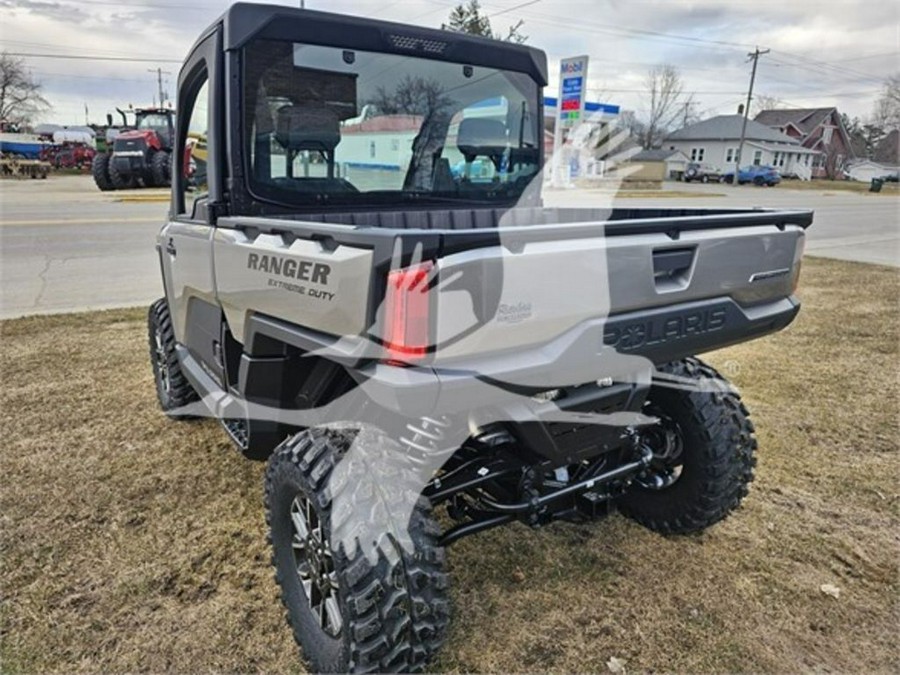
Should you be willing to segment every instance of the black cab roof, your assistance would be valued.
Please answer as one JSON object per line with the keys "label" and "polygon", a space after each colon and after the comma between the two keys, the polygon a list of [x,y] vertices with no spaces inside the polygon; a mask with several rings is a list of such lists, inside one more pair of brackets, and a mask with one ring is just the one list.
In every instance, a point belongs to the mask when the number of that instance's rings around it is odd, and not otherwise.
{"label": "black cab roof", "polygon": [[239,49],[253,38],[275,39],[380,52],[388,52],[527,73],[542,86],[547,85],[547,62],[545,52],[532,47],[447,30],[433,29],[354,16],[275,5],[235,3],[203,35],[209,34],[218,25],[223,26],[223,47],[226,51]]}

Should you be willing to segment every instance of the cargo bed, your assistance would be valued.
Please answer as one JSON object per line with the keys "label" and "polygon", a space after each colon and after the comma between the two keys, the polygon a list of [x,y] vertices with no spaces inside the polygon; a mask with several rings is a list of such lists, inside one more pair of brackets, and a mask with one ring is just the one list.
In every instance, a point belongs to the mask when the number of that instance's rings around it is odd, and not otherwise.
{"label": "cargo bed", "polygon": [[[726,345],[750,333],[756,335],[778,330],[791,321],[799,306],[791,297],[799,268],[804,232],[813,219],[810,211],[665,209],[432,209],[424,210],[322,213],[293,216],[220,218],[214,235],[216,292],[233,334],[249,349],[252,318],[283,323],[329,344],[339,340],[344,355],[369,353],[384,331],[380,317],[389,271],[432,260],[436,278],[431,308],[433,337],[428,360],[433,367],[453,367],[543,346],[591,326],[602,334],[595,342],[660,362]],[[328,265],[328,296],[310,295],[321,292],[308,276],[299,285],[295,264],[287,263],[294,277],[285,280],[281,259],[305,266]]]}

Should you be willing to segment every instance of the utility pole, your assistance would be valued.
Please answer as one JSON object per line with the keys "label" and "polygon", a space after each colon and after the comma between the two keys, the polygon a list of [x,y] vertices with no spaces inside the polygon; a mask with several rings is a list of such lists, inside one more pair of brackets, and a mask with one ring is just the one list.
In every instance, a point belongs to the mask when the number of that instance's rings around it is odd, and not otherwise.
{"label": "utility pole", "polygon": [[759,57],[770,52],[770,48],[762,51],[757,46],[754,52],[748,54],[748,60],[752,60],[753,64],[746,106],[745,106],[740,140],[737,154],[735,160],[735,165],[734,184],[738,184],[738,178],[745,139],[746,129],[752,97],[758,62]]}
{"label": "utility pole", "polygon": [[697,106],[697,102],[693,99],[693,94],[690,94],[688,100],[684,101],[683,112],[683,122],[682,127],[688,126],[691,114]]}
{"label": "utility pole", "polygon": [[156,73],[157,77],[158,90],[159,102],[159,107],[164,107],[166,96],[163,87],[163,81],[162,76],[172,74],[168,71],[162,71],[160,67],[155,69],[148,69],[148,72]]}

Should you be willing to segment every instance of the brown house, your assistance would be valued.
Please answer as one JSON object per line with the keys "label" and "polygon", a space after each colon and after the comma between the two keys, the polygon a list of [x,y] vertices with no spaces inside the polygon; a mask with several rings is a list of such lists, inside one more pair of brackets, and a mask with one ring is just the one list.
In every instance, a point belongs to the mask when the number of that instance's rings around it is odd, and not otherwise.
{"label": "brown house", "polygon": [[841,121],[840,114],[835,107],[808,109],[779,109],[762,111],[756,116],[755,120],[799,141],[803,147],[821,152],[813,164],[812,176],[820,178],[833,178],[841,176],[843,167],[855,156],[849,136]]}

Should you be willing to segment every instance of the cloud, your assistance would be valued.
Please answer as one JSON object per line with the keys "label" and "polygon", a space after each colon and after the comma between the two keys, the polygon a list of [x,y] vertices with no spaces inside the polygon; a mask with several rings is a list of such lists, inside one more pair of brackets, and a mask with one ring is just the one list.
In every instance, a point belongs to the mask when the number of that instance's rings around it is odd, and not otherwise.
{"label": "cloud", "polygon": [[[652,64],[671,63],[681,70],[687,91],[708,92],[697,96],[702,108],[732,110],[749,80],[748,51],[755,45],[773,49],[760,63],[757,91],[800,105],[838,105],[848,114],[864,116],[870,112],[881,81],[898,68],[897,28],[900,3],[831,0],[827,3],[811,0],[735,2],[731,0],[593,0],[581,3],[547,0],[494,17],[494,28],[500,30],[522,18],[529,43],[548,52],[553,73],[561,57],[585,53],[591,56],[590,87],[609,102],[639,110],[643,76]],[[7,51],[181,59],[198,34],[224,10],[225,0],[122,0],[0,0],[3,29],[2,47]],[[84,101],[101,115],[117,103],[149,103],[156,89],[155,77],[146,70],[159,66],[170,71],[170,90],[174,90],[178,65],[154,62],[132,63],[28,58],[29,64],[45,85],[46,95],[56,106],[52,121],[82,120]],[[446,19],[454,0],[306,0],[309,7],[437,27]],[[522,3],[512,0],[482,0],[482,6],[489,15]],[[283,0],[282,4],[297,6],[295,0]],[[554,93],[555,76],[548,93]]]}
{"label": "cloud", "polygon": [[13,10],[20,10],[25,12],[32,13],[65,20],[71,22],[80,23],[87,18],[87,14],[77,7],[71,4],[51,1],[39,0],[0,0],[0,9]]}

